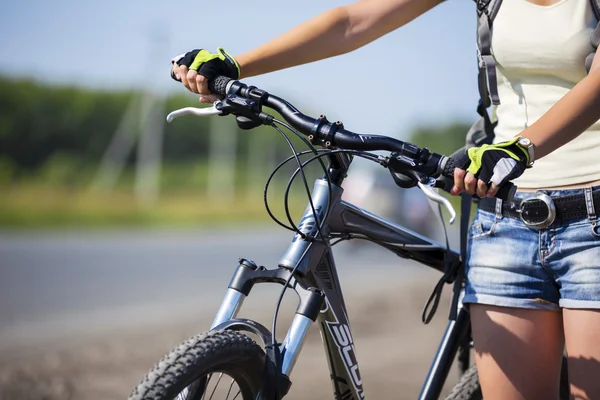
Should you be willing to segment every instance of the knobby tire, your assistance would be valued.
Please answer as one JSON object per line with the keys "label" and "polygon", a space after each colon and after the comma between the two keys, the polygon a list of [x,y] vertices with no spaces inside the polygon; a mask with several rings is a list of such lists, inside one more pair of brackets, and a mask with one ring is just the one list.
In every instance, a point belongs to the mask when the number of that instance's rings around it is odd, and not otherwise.
{"label": "knobby tire", "polygon": [[240,393],[235,400],[254,400],[260,391],[264,372],[265,356],[263,349],[247,336],[238,332],[230,331],[216,331],[195,336],[189,339],[174,349],[160,360],[143,379],[130,395],[129,400],[171,400],[178,399],[181,392],[186,388],[190,388],[186,400],[194,400],[209,399],[211,392],[203,396],[205,382],[210,381],[211,374],[223,373],[234,379]]}

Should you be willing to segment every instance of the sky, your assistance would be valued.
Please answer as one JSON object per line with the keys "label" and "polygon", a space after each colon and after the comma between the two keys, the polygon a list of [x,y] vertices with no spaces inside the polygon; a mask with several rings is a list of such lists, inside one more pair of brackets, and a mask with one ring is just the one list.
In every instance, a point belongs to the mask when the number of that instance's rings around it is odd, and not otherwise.
{"label": "sky", "polygon": [[[291,1],[257,0],[204,1],[126,0],[81,1],[65,0],[0,1],[0,74],[54,83],[78,85],[101,89],[142,88],[168,93],[186,90],[168,77],[170,58],[194,48],[216,49],[221,46],[234,55],[250,50],[292,27],[326,10],[347,3],[339,0],[313,0]],[[476,81],[475,8],[471,0],[449,0],[405,26],[352,53],[315,63],[247,79],[249,83],[285,98],[305,112],[313,115],[326,114],[330,120],[341,120],[347,128],[356,132],[381,134],[403,138],[417,125],[439,125],[459,119],[476,120],[475,108],[478,97]],[[196,99],[190,94],[190,105],[196,105]]]}

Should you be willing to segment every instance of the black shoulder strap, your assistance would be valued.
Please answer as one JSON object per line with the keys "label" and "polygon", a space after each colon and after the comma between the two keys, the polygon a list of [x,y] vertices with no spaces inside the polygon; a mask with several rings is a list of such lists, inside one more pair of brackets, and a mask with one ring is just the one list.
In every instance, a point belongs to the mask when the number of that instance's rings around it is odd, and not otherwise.
{"label": "black shoulder strap", "polygon": [[477,30],[478,66],[479,66],[478,83],[481,101],[487,109],[491,103],[495,105],[500,104],[497,87],[496,66],[496,62],[491,52],[492,36],[492,29],[493,21],[499,10],[502,0],[476,0],[478,17]]}
{"label": "black shoulder strap", "polygon": [[591,2],[592,8],[596,17],[598,21],[598,23],[595,29],[592,34],[591,39],[592,45],[593,45],[595,49],[597,49],[600,43],[600,0],[590,0]]}
{"label": "black shoulder strap", "polygon": [[586,71],[589,73],[590,68],[594,58],[596,50],[600,43],[600,0],[590,0],[592,8],[598,22],[597,26],[592,33],[590,39],[591,43],[595,51],[588,55],[585,61],[586,67]]}
{"label": "black shoulder strap", "polygon": [[490,105],[496,105],[500,104],[498,92],[496,70],[496,62],[492,53],[491,45],[492,43],[492,26],[502,4],[502,0],[475,0],[477,8],[478,21],[477,26],[478,74],[478,86],[480,97],[477,109],[478,114],[482,117],[470,130],[467,134],[467,146],[474,145],[479,145],[485,143],[491,144],[494,139],[494,129],[497,122],[492,123],[487,111]]}
{"label": "black shoulder strap", "polygon": [[600,20],[600,0],[590,0],[592,5],[592,8],[594,12],[597,19]]}

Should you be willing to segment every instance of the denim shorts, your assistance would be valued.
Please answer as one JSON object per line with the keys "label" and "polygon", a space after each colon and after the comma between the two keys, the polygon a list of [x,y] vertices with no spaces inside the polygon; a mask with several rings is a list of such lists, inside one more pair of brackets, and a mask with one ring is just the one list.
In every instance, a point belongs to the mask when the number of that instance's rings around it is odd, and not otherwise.
{"label": "denim shorts", "polygon": [[[526,226],[521,220],[478,209],[469,233],[466,267],[467,280],[463,302],[522,308],[556,310],[560,307],[600,309],[600,219],[588,216],[578,219],[556,221],[546,229],[533,229]],[[562,196],[574,194],[583,194],[583,188],[557,191],[544,191],[551,196]],[[516,193],[518,197],[525,198],[532,193]],[[600,186],[593,189],[600,190]]]}

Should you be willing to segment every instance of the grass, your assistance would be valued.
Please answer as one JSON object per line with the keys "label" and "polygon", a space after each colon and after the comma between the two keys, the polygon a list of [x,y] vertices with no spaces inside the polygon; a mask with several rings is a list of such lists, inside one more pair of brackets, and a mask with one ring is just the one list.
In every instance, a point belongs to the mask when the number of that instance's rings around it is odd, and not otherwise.
{"label": "grass", "polygon": [[[141,205],[137,200],[132,189],[120,188],[108,194],[81,188],[72,188],[29,183],[6,186],[0,186],[0,226],[5,227],[37,228],[44,227],[125,227],[130,226],[191,227],[237,223],[272,223],[265,209],[262,192],[258,191],[237,196],[230,201],[208,198],[206,194],[199,191],[183,190],[170,190],[162,195],[152,206]],[[296,219],[306,204],[306,197],[296,194],[289,200]],[[278,217],[285,219],[282,196],[270,198],[270,205]],[[284,191],[275,189],[273,193],[281,193]]]}

